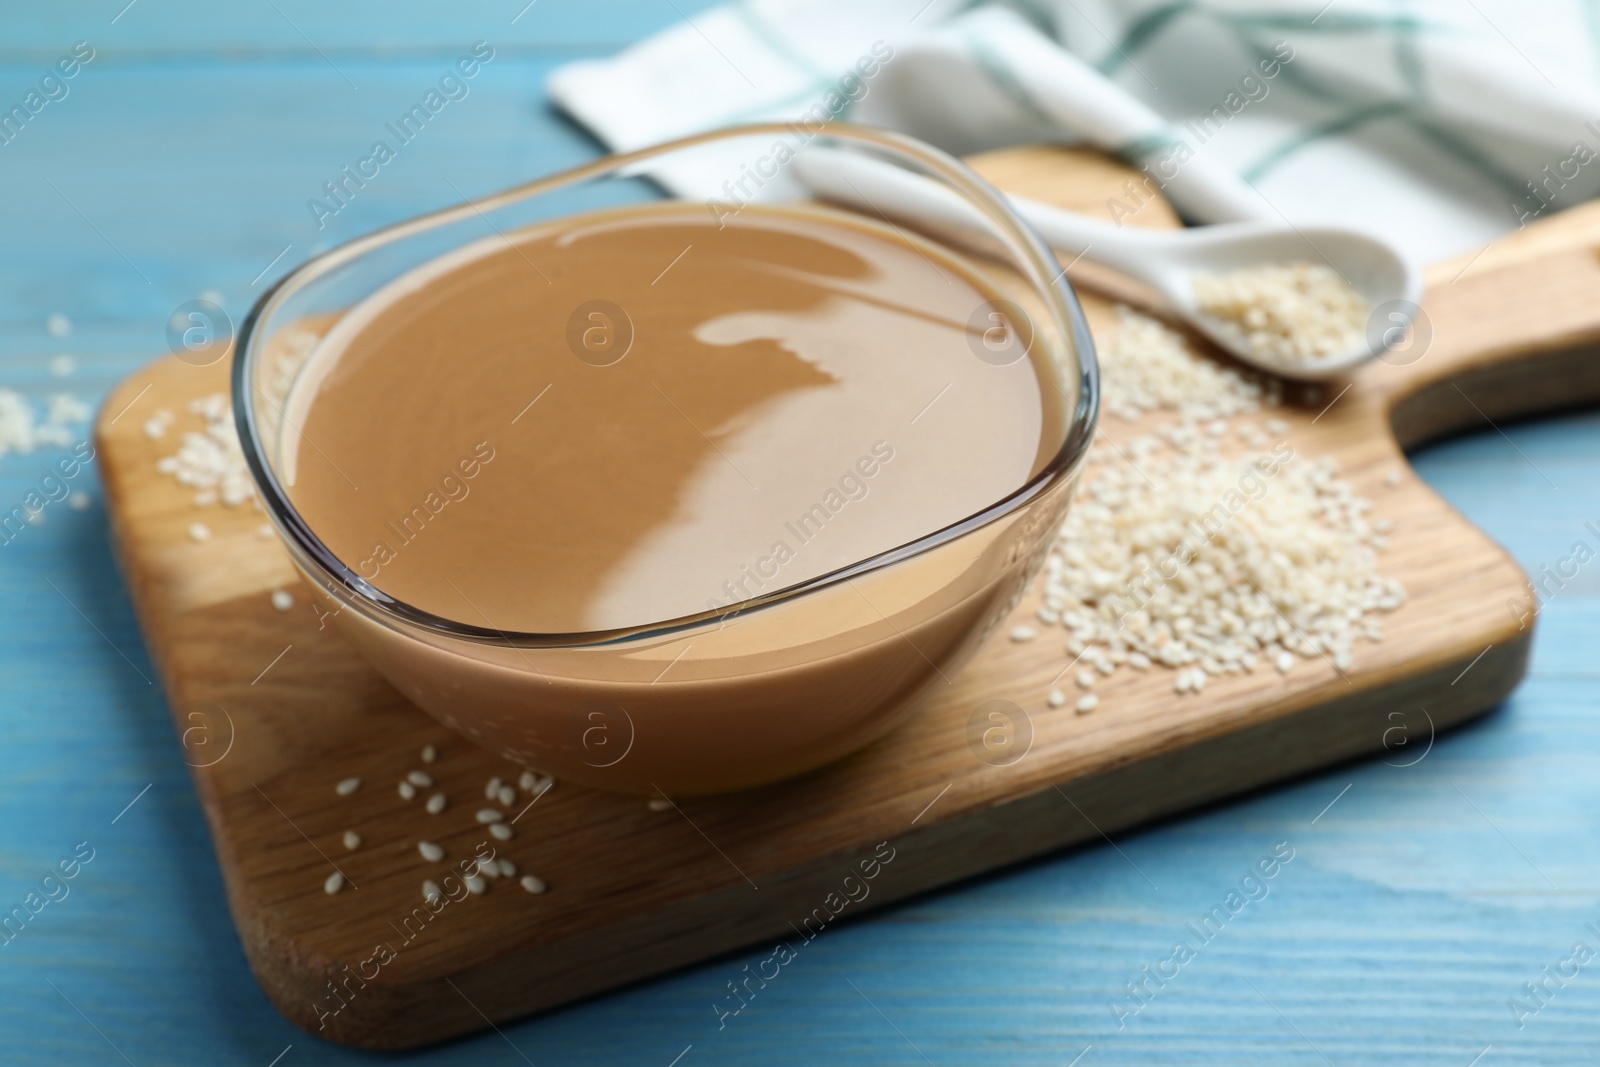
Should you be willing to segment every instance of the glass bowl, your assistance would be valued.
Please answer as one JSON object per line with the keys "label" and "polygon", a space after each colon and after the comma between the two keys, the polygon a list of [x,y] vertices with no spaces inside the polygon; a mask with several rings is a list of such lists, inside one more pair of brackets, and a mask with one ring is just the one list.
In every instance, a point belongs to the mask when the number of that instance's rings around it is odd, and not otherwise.
{"label": "glass bowl", "polygon": [[[956,159],[908,137],[831,122],[822,127],[771,124],[733,128],[612,157],[387,227],[309,260],[263,294],[242,325],[233,368],[233,406],[240,440],[263,507],[292,559],[338,629],[402,694],[440,721],[493,752],[564,780],[615,791],[671,796],[733,791],[808,771],[861,747],[900,723],[951,678],[986,635],[1013,607],[1047,553],[1065,513],[1095,427],[1097,368],[1081,311],[1054,258],[994,189]],[[722,187],[727,195],[705,203],[712,220],[737,211],[758,189],[765,200],[806,200],[832,183],[798,180],[832,161],[860,164],[851,194],[806,209],[871,221],[978,266],[1009,298],[993,306],[949,309],[965,321],[975,359],[1001,364],[1026,351],[1059,413],[1030,478],[977,512],[840,568],[694,614],[592,633],[506,632],[484,617],[443,618],[391,596],[330,550],[294,505],[284,483],[285,448],[298,431],[283,410],[298,373],[323,336],[364,299],[424,265],[485,239],[507,241],[542,222],[659,198],[661,188]],[[879,207],[870,180],[889,167],[914,195]],[[937,209],[920,226],[922,194]]]}

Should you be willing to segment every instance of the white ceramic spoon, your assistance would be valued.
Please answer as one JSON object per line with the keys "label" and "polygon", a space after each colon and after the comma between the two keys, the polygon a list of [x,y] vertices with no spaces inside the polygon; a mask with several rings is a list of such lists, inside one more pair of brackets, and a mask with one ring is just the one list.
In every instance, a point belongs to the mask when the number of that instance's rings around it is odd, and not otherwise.
{"label": "white ceramic spoon", "polygon": [[[1234,357],[1274,374],[1310,382],[1344,375],[1400,341],[1417,310],[1422,286],[1420,271],[1385,241],[1349,228],[1297,227],[1267,222],[1241,222],[1170,231],[1122,228],[1015,196],[1009,202],[1055,252],[1098,262],[1145,283],[1167,300],[1178,314]],[[1222,273],[1249,266],[1298,261],[1327,262],[1363,295],[1372,310],[1364,342],[1349,351],[1304,362],[1264,359],[1219,321],[1197,310],[1193,284],[1197,273]],[[818,196],[983,250],[996,248],[994,225],[969,203],[943,185],[902,168],[852,152],[815,145],[803,150],[792,162],[796,174]]]}

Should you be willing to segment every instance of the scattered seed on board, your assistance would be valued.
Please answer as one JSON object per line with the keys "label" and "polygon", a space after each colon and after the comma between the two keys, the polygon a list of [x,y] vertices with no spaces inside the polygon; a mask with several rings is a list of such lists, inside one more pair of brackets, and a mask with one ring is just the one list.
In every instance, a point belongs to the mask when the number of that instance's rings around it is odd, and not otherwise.
{"label": "scattered seed on board", "polygon": [[262,539],[271,539],[274,535],[274,530],[270,523],[264,523],[258,526],[256,533],[258,537]]}
{"label": "scattered seed on board", "polygon": [[1050,708],[1059,708],[1065,705],[1067,698],[1065,694],[1059,689],[1052,689],[1047,696],[1047,703]]}
{"label": "scattered seed on board", "polygon": [[1384,477],[1384,484],[1389,487],[1396,487],[1400,484],[1402,476],[1398,469],[1390,470]]}
{"label": "scattered seed on board", "polygon": [[514,805],[516,801],[516,792],[512,787],[503,785],[497,792],[497,799],[503,806],[510,807]]}
{"label": "scattered seed on board", "polygon": [[524,771],[519,777],[518,782],[518,786],[526,792],[532,793],[535,792],[538,784],[538,778],[530,771]]}
{"label": "scattered seed on board", "polygon": [[276,589],[271,594],[271,602],[273,607],[280,612],[284,612],[290,610],[294,603],[293,598],[290,593],[282,589]]}
{"label": "scattered seed on board", "polygon": [[504,817],[502,812],[498,810],[490,808],[485,808],[479,810],[476,814],[476,819],[479,823],[488,824],[495,823],[501,821]]}
{"label": "scattered seed on board", "polygon": [[500,875],[507,877],[515,877],[517,873],[517,869],[514,863],[508,859],[504,858],[500,858],[497,862]]}
{"label": "scattered seed on board", "polygon": [[190,525],[188,529],[188,535],[192,541],[199,543],[207,541],[211,536],[210,528],[205,523],[195,522]]}
{"label": "scattered seed on board", "polygon": [[481,895],[486,892],[488,886],[484,878],[476,874],[465,876],[464,881],[469,892],[475,895]]}
{"label": "scattered seed on board", "polygon": [[475,868],[476,873],[485,877],[492,879],[497,879],[500,875],[498,862],[493,860],[486,860],[479,859]]}
{"label": "scattered seed on board", "polygon": [[337,782],[335,789],[338,796],[347,796],[352,794],[361,787],[361,779],[358,777],[349,777]]}
{"label": "scattered seed on board", "polygon": [[336,871],[329,875],[325,881],[323,887],[325,894],[332,895],[338,893],[343,887],[345,879],[342,873]]}
{"label": "scattered seed on board", "polygon": [[428,744],[423,747],[420,754],[421,761],[425,764],[431,764],[435,762],[437,758],[437,750],[434,745]]}
{"label": "scattered seed on board", "polygon": [[1091,671],[1087,669],[1081,669],[1075,673],[1075,682],[1080,688],[1087,689],[1092,689],[1095,683],[1095,674]]}
{"label": "scattered seed on board", "polygon": [[1011,640],[1019,643],[1031,641],[1037,636],[1037,632],[1034,628],[1027,626],[1017,626],[1011,630],[1010,635]]}
{"label": "scattered seed on board", "polygon": [[398,785],[398,791],[400,796],[404,799],[408,800],[413,799],[416,795],[416,788],[408,781],[402,780]]}
{"label": "scattered seed on board", "polygon": [[430,902],[435,900],[442,899],[443,895],[441,888],[436,881],[430,879],[424,881],[422,887],[422,892],[424,900]]}
{"label": "scattered seed on board", "polygon": [[354,830],[348,830],[344,832],[342,839],[343,846],[348,850],[354,850],[360,847],[362,840],[361,836]]}
{"label": "scattered seed on board", "polygon": [[407,773],[407,779],[411,784],[424,789],[433,785],[433,779],[425,772],[418,770],[414,770]]}
{"label": "scattered seed on board", "polygon": [[1075,705],[1075,712],[1080,715],[1089,713],[1097,707],[1099,702],[1099,697],[1093,693],[1088,693],[1079,698]]}
{"label": "scattered seed on board", "polygon": [[420,841],[417,847],[419,852],[426,861],[433,862],[438,862],[443,859],[445,854],[442,847],[434,843],[426,841]]}
{"label": "scattered seed on board", "polygon": [[665,798],[652,798],[647,803],[648,810],[659,812],[671,810],[673,806],[671,801]]}
{"label": "scattered seed on board", "polygon": [[497,799],[502,783],[500,777],[495,777],[490,779],[485,788],[485,798],[492,800]]}
{"label": "scattered seed on board", "polygon": [[520,884],[528,893],[536,895],[542,894],[546,892],[547,886],[542,880],[535,876],[531,875],[525,875],[520,880]]}
{"label": "scattered seed on board", "polygon": [[1282,674],[1287,674],[1293,668],[1295,659],[1292,653],[1286,651],[1282,651],[1277,654],[1274,665],[1278,672]]}
{"label": "scattered seed on board", "polygon": [[92,501],[90,496],[86,493],[80,491],[71,493],[68,501],[69,505],[73,510],[80,511],[87,510],[91,505]]}
{"label": "scattered seed on board", "polygon": [[1128,663],[1130,667],[1142,671],[1147,670],[1151,667],[1152,663],[1151,659],[1143,653],[1138,652],[1134,652],[1129,655]]}
{"label": "scattered seed on board", "polygon": [[515,835],[509,824],[498,822],[489,825],[488,829],[490,834],[497,839],[504,841],[510,839]]}
{"label": "scattered seed on board", "polygon": [[431,796],[426,803],[426,811],[430,814],[438,814],[445,810],[447,803],[447,799],[444,794],[439,793]]}

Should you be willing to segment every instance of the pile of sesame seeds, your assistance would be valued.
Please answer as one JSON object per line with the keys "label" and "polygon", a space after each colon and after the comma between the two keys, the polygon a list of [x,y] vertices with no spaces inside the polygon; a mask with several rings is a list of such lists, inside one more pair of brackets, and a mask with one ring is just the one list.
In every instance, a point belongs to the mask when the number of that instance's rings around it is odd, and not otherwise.
{"label": "pile of sesame seeds", "polygon": [[[530,805],[553,786],[553,779],[524,769],[513,783],[496,776],[485,783],[485,797],[500,807],[483,807],[476,812],[473,820],[498,841],[505,842],[516,837],[511,825],[519,813],[508,815],[524,796]],[[515,879],[525,892],[539,896],[548,890],[545,881],[529,872],[518,876],[518,867],[511,859],[499,856],[486,860],[475,856],[462,879],[470,895],[487,893],[490,882],[501,878]],[[439,816],[450,806],[446,793],[435,790],[435,779],[429,771],[419,768],[408,771],[397,783],[397,794],[402,801],[413,801],[424,791],[432,791],[422,807],[428,816]],[[439,865],[449,857],[445,847],[419,834],[413,845],[423,863]],[[362,778],[352,776],[339,780],[333,788],[338,797],[350,797],[363,787]],[[438,880],[426,876],[420,887],[425,902],[444,896]],[[342,834],[342,844],[347,851],[360,850],[365,840],[359,832],[350,828]],[[345,884],[344,876],[337,871],[325,880],[323,890],[329,895],[339,892]],[[433,765],[438,759],[438,748],[430,743],[418,754],[422,765]]]}
{"label": "pile of sesame seeds", "polygon": [[1329,265],[1307,262],[1265,264],[1222,273],[1198,273],[1192,281],[1197,308],[1259,358],[1286,366],[1300,365],[1365,347],[1369,307],[1363,295]]}
{"label": "pile of sesame seeds", "polygon": [[27,399],[15,390],[0,388],[0,456],[30,453],[42,447],[68,447],[81,438],[81,432],[74,432],[74,427],[82,427],[92,414],[88,406],[70,394],[54,394],[47,399],[45,415],[41,421]]}
{"label": "pile of sesame seeds", "polygon": [[[1210,383],[1200,395],[1153,395],[1140,409],[1176,411],[1177,417],[1117,447],[1092,448],[1075,503],[1046,562],[1039,623],[1067,630],[1065,648],[1080,696],[1052,689],[1046,703],[1086,714],[1098,707],[1094,684],[1120,668],[1173,670],[1176,693],[1200,693],[1210,677],[1271,669],[1287,674],[1299,661],[1326,658],[1341,672],[1352,665],[1356,642],[1382,640],[1380,616],[1405,602],[1405,590],[1376,569],[1390,524],[1370,518],[1371,502],[1355,495],[1333,459],[1299,457],[1283,437],[1289,426],[1280,419],[1257,420],[1262,406],[1277,406],[1279,395],[1272,386],[1225,368],[1184,373],[1175,362],[1204,363],[1177,334],[1148,316],[1119,307],[1115,326],[1100,348],[1107,382],[1154,382],[1167,372],[1182,380]],[[1039,634],[1032,626],[1013,629],[1012,640],[1032,640]]]}

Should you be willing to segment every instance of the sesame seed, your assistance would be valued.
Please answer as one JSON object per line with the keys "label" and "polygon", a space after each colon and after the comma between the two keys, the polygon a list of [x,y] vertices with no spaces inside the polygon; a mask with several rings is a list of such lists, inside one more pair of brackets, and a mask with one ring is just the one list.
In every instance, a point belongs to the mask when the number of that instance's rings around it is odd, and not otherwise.
{"label": "sesame seed", "polygon": [[280,589],[273,591],[271,595],[271,602],[273,607],[280,612],[284,612],[290,610],[294,604],[293,597],[287,591]]}
{"label": "sesame seed", "polygon": [[665,798],[651,798],[647,803],[648,810],[659,812],[670,810],[673,808],[672,802]]}
{"label": "sesame seed", "polygon": [[1052,689],[1047,696],[1047,703],[1050,708],[1059,708],[1065,705],[1067,698],[1065,694],[1059,689]]}
{"label": "sesame seed", "polygon": [[1365,345],[1365,328],[1370,309],[1365,298],[1336,271],[1323,263],[1296,262],[1262,264],[1218,274],[1196,273],[1193,282],[1196,306],[1227,334],[1259,358],[1283,365],[1302,365],[1319,359],[1343,354]]}
{"label": "sesame seed", "polygon": [[1094,672],[1087,669],[1081,669],[1075,673],[1075,681],[1078,686],[1083,689],[1090,689],[1094,686],[1096,679]]}
{"label": "sesame seed", "polygon": [[479,823],[486,824],[491,824],[501,821],[504,817],[502,812],[498,810],[490,808],[485,808],[479,810],[476,814],[476,819]]}
{"label": "sesame seed", "polygon": [[324,892],[329,895],[337,894],[343,887],[345,882],[344,875],[336,870],[326,878],[323,887]]}
{"label": "sesame seed", "polygon": [[257,527],[256,533],[258,538],[263,539],[271,539],[274,535],[274,530],[270,523],[263,523]]}
{"label": "sesame seed", "polygon": [[420,755],[421,761],[425,764],[431,764],[435,762],[437,758],[437,748],[432,744],[427,744],[422,749]]}
{"label": "sesame seed", "polygon": [[540,879],[532,875],[525,875],[520,880],[519,884],[530,894],[539,895],[545,893],[547,888],[546,884]]}
{"label": "sesame seed", "polygon": [[510,807],[514,805],[516,801],[516,791],[510,786],[502,786],[497,793],[497,799],[503,806]]}
{"label": "sesame seed", "polygon": [[342,842],[345,849],[353,851],[361,846],[362,840],[361,836],[355,830],[346,830],[342,837]]}
{"label": "sesame seed", "polygon": [[1401,483],[1402,475],[1398,469],[1388,471],[1383,480],[1385,485],[1389,487],[1396,487]]}
{"label": "sesame seed", "polygon": [[1089,693],[1080,697],[1075,705],[1075,712],[1080,715],[1089,713],[1097,707],[1099,702],[1099,696],[1093,693]]}
{"label": "sesame seed", "polygon": [[416,788],[408,781],[403,780],[398,783],[398,792],[401,797],[406,800],[413,799],[416,795]]}
{"label": "sesame seed", "polygon": [[436,793],[429,798],[425,805],[426,811],[430,814],[438,814],[445,810],[447,803],[446,795],[441,793]]}
{"label": "sesame seed", "polygon": [[514,836],[514,832],[508,823],[498,822],[489,825],[488,829],[490,834],[497,839],[502,841],[509,840]]}
{"label": "sesame seed", "polygon": [[407,773],[407,781],[418,787],[425,788],[433,786],[433,779],[425,772],[418,770],[414,770]]}
{"label": "sesame seed", "polygon": [[486,785],[485,790],[485,798],[492,800],[497,799],[502,783],[500,777],[492,777]]}
{"label": "sesame seed", "polygon": [[59,339],[68,336],[72,331],[72,322],[64,313],[56,312],[49,315],[46,320],[46,329],[50,336]]}
{"label": "sesame seed", "polygon": [[484,878],[476,874],[464,876],[464,880],[467,890],[474,895],[481,895],[486,892],[488,886]]}
{"label": "sesame seed", "polygon": [[424,881],[422,885],[422,893],[424,900],[429,902],[443,898],[443,893],[441,888],[438,883],[430,879]]}
{"label": "sesame seed", "polygon": [[1015,642],[1022,643],[1031,641],[1037,636],[1037,632],[1033,627],[1025,626],[1017,626],[1010,631],[1010,639]]}
{"label": "sesame seed", "polygon": [[438,862],[444,858],[445,853],[442,847],[434,843],[426,841],[420,841],[417,847],[419,852],[424,859],[430,862]]}
{"label": "sesame seed", "polygon": [[500,873],[497,860],[485,860],[479,859],[476,865],[476,873],[490,879],[496,879],[500,877]]}
{"label": "sesame seed", "polygon": [[1282,674],[1287,674],[1294,667],[1294,657],[1289,651],[1281,651],[1275,656],[1274,665],[1277,671]]}
{"label": "sesame seed", "polygon": [[199,522],[193,522],[188,528],[188,535],[192,541],[199,543],[207,541],[211,536],[211,530],[206,524]]}
{"label": "sesame seed", "polygon": [[523,771],[518,780],[518,785],[523,791],[531,793],[535,791],[538,784],[538,778],[530,771]]}
{"label": "sesame seed", "polygon": [[517,873],[517,869],[514,863],[508,859],[502,857],[498,861],[499,872],[502,876],[509,877],[515,877]]}
{"label": "sesame seed", "polygon": [[1151,661],[1149,657],[1143,653],[1137,652],[1129,654],[1128,665],[1137,670],[1148,670],[1151,666]]}
{"label": "sesame seed", "polygon": [[338,782],[335,787],[336,794],[340,796],[347,796],[352,794],[361,787],[361,779],[358,777],[348,777]]}
{"label": "sesame seed", "polygon": [[88,494],[81,491],[74,491],[70,496],[68,500],[69,507],[76,511],[85,511],[92,505],[92,499]]}

